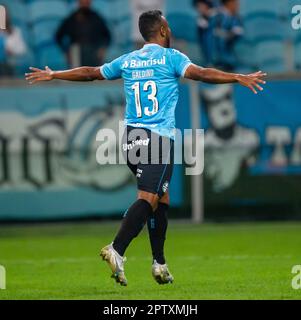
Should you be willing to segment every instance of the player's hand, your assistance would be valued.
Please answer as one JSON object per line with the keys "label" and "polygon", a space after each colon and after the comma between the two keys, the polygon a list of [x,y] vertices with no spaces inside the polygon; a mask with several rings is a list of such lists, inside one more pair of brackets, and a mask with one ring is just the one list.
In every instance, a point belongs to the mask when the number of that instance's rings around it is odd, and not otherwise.
{"label": "player's hand", "polygon": [[245,75],[242,74],[238,75],[237,81],[242,85],[249,88],[254,94],[257,94],[257,90],[262,91],[263,89],[261,85],[266,83],[266,81],[262,79],[267,76],[267,74],[261,71],[256,72],[251,74]]}
{"label": "player's hand", "polygon": [[45,68],[45,70],[37,69],[39,68],[32,67],[28,68],[33,72],[27,73],[25,73],[25,77],[27,81],[29,81],[30,84],[33,84],[37,82],[44,81],[49,81],[53,80],[54,76],[53,77],[54,73],[47,65]]}

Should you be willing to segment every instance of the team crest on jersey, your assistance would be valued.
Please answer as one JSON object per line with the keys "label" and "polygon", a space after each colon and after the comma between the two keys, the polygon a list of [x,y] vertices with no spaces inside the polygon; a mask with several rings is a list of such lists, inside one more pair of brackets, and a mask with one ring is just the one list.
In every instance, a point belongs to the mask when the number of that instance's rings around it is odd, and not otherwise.
{"label": "team crest on jersey", "polygon": [[168,189],[169,184],[167,180],[166,183],[165,181],[162,187],[162,191],[165,193]]}

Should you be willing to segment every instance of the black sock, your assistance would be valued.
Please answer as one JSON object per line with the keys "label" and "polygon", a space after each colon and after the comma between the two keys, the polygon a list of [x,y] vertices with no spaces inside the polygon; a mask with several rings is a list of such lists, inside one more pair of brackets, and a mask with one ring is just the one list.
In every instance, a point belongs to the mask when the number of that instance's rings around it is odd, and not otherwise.
{"label": "black sock", "polygon": [[147,221],[148,228],[150,241],[152,250],[153,258],[155,260],[160,264],[165,264],[164,249],[164,244],[166,237],[166,233],[168,224],[167,213],[169,206],[163,203],[159,203],[157,208],[155,212],[151,213]]}
{"label": "black sock", "polygon": [[113,242],[113,247],[122,257],[126,249],[132,240],[134,238],[138,235],[143,228],[149,215],[153,212],[150,204],[145,200],[139,199],[128,209],[124,217],[120,228]]}

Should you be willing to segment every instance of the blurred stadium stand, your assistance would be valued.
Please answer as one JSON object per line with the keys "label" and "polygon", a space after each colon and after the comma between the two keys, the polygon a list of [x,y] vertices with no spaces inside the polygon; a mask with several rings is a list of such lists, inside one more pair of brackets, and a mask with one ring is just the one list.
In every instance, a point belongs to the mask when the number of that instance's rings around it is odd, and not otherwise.
{"label": "blurred stadium stand", "polygon": [[[290,8],[299,1],[294,0],[283,0],[279,1],[269,0],[260,1],[240,0],[241,14],[245,29],[245,34],[242,40],[238,43],[236,48],[239,71],[250,71],[261,67],[268,72],[284,72],[301,67],[301,37],[291,28],[287,28],[291,18]],[[67,67],[64,56],[55,43],[54,34],[62,19],[75,9],[77,0],[2,0],[0,2],[8,7],[14,24],[21,28],[26,42],[29,48],[28,54],[16,61],[17,74],[21,75],[30,63],[39,66],[49,65],[56,69]],[[131,16],[129,0],[93,0],[93,7],[104,16],[113,35],[113,43],[107,52],[106,61],[110,60],[134,48],[131,42]],[[202,58],[197,41],[196,13],[190,0],[167,0],[165,13],[170,23],[175,38],[185,45],[180,47],[197,63],[202,63]]]}

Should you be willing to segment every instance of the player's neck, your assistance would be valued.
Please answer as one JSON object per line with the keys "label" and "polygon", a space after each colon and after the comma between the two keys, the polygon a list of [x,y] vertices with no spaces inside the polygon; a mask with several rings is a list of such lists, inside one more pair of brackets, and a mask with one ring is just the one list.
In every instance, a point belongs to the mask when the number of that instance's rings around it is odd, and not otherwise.
{"label": "player's neck", "polygon": [[148,44],[156,44],[162,47],[166,47],[166,43],[165,45],[164,41],[156,40],[157,39],[152,39],[144,43],[147,45]]}

